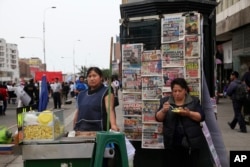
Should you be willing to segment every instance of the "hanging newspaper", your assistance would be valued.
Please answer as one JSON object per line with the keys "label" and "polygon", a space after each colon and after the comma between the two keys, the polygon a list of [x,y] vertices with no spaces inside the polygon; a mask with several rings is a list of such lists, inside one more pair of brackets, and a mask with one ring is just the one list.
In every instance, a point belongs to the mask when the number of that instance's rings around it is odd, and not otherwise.
{"label": "hanging newspaper", "polygon": [[198,13],[194,13],[193,15],[190,14],[185,16],[185,34],[188,35],[200,34],[200,27],[199,29],[200,21],[199,23],[200,17],[199,19],[200,15]]}
{"label": "hanging newspaper", "polygon": [[163,81],[162,76],[143,76],[142,79],[142,100],[153,99],[160,99],[162,96],[162,91],[161,89],[163,85]]}
{"label": "hanging newspaper", "polygon": [[145,100],[144,102],[143,100],[142,115],[142,119],[143,123],[156,123],[155,117],[155,113],[156,113],[159,107],[160,103],[160,101],[158,100]]}
{"label": "hanging newspaper", "polygon": [[141,116],[127,117],[125,115],[124,120],[124,132],[126,137],[130,140],[135,140],[140,141],[142,138],[142,123]]}
{"label": "hanging newspaper", "polygon": [[141,102],[141,93],[126,93],[128,94],[123,94],[122,99],[123,97],[123,102],[126,103],[131,103],[135,102],[136,103]]}
{"label": "hanging newspaper", "polygon": [[143,130],[142,137],[142,143],[141,147],[144,148],[161,149],[165,148],[164,147],[163,139],[162,128],[163,130],[163,125],[162,123],[158,123],[156,124],[143,124],[143,127],[142,132]]}
{"label": "hanging newspaper", "polygon": [[184,65],[184,45],[183,41],[178,42],[163,44],[162,47],[162,54],[163,52],[162,59],[162,67],[183,67]]}
{"label": "hanging newspaper", "polygon": [[126,69],[122,71],[122,77],[123,93],[136,92],[141,92],[141,71],[140,69],[136,70],[138,69]]}
{"label": "hanging newspaper", "polygon": [[199,98],[200,98],[201,93],[201,89],[200,84],[201,82],[199,78],[187,78],[186,80],[188,84],[189,88],[189,92],[190,90],[189,94],[193,96],[195,96]]}
{"label": "hanging newspaper", "polygon": [[171,67],[167,68],[163,68],[163,81],[164,83],[163,92],[167,92],[171,91],[170,86],[171,82],[176,78],[184,78],[184,67]]}
{"label": "hanging newspaper", "polygon": [[184,24],[185,21],[181,14],[167,14],[169,15],[164,15],[164,18],[162,18],[162,35],[161,42],[164,43],[176,42],[177,41],[183,40],[184,36],[184,32],[185,28]]}
{"label": "hanging newspaper", "polygon": [[200,40],[198,39],[201,39],[197,36],[186,36],[185,39],[185,58],[196,58],[200,57]]}
{"label": "hanging newspaper", "polygon": [[129,116],[135,116],[133,115],[141,116],[142,114],[142,103],[130,102],[132,103],[123,103],[123,109],[124,115]]}
{"label": "hanging newspaper", "polygon": [[185,64],[186,74],[186,78],[200,78],[200,67],[199,65],[200,59],[187,59]]}
{"label": "hanging newspaper", "polygon": [[161,51],[159,50],[148,50],[150,51],[144,51],[142,54],[142,58],[141,73],[142,77],[144,75],[158,76],[160,76],[162,75],[161,68],[162,70],[162,66]]}
{"label": "hanging newspaper", "polygon": [[123,44],[122,47],[122,63],[123,61],[122,68],[125,69],[135,68],[140,69],[141,67],[141,54],[143,50],[143,44]]}

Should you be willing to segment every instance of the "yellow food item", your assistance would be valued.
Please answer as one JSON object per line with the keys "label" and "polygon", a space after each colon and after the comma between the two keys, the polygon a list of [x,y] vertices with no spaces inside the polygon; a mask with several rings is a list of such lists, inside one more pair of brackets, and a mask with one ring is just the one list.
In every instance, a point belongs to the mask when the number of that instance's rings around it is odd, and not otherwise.
{"label": "yellow food item", "polygon": [[175,112],[180,112],[180,109],[176,108],[171,111]]}
{"label": "yellow food item", "polygon": [[48,123],[50,123],[53,119],[53,113],[51,111],[45,110],[47,111],[43,111],[43,112],[39,114],[38,118],[38,122],[43,125],[48,125]]}

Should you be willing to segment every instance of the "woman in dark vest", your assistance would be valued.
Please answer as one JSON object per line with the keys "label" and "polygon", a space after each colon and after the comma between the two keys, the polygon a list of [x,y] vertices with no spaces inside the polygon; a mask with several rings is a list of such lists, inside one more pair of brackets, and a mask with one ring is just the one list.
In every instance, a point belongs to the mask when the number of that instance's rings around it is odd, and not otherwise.
{"label": "woman in dark vest", "polygon": [[173,165],[177,167],[187,166],[198,167],[202,165],[199,161],[200,157],[201,149],[206,147],[207,144],[200,125],[200,122],[204,121],[205,115],[201,107],[199,98],[195,97],[189,95],[189,89],[186,81],[182,78],[175,78],[171,83],[172,96],[162,98],[160,102],[160,106],[155,116],[157,121],[163,122],[163,131],[165,151],[166,155],[164,155],[164,165],[169,166]]}
{"label": "woman in dark vest", "polygon": [[[102,72],[98,67],[90,67],[87,72],[87,75],[88,89],[80,92],[77,99],[78,107],[77,111],[76,111],[73,123],[74,123],[74,130],[79,131],[105,131],[107,127],[106,126],[108,107],[108,87],[105,87],[102,82],[103,79]],[[112,130],[119,131],[119,129],[116,123],[115,113],[114,111],[114,107],[111,107],[112,106],[114,106],[114,95],[111,93],[110,99],[110,126]]]}

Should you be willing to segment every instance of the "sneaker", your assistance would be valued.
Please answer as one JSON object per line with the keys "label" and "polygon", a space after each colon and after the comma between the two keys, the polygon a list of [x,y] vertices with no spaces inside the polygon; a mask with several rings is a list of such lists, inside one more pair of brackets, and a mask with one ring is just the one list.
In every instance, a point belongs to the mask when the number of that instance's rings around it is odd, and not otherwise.
{"label": "sneaker", "polygon": [[235,129],[231,126],[231,123],[229,122],[227,123],[231,129]]}

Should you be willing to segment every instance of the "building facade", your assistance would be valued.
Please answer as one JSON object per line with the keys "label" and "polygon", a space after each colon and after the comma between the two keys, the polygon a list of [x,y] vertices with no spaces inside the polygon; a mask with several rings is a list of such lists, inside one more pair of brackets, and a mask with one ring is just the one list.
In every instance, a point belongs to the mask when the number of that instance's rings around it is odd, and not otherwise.
{"label": "building facade", "polygon": [[18,82],[20,77],[19,74],[19,56],[18,51],[17,44],[13,44],[7,43],[5,39],[0,38],[0,81],[5,81]]}
{"label": "building facade", "polygon": [[247,71],[250,66],[250,19],[249,15],[250,11],[250,0],[220,0],[218,5],[216,9],[216,31],[217,51],[216,58],[221,60],[222,63],[217,65],[217,72],[218,80],[222,89],[223,86],[229,78],[231,71],[235,70],[239,72],[241,76]]}

